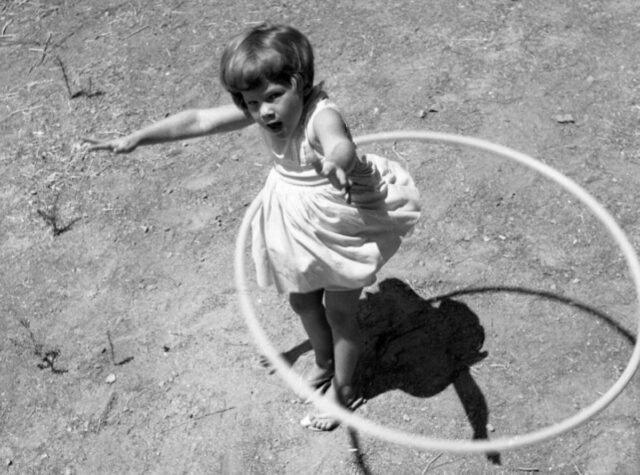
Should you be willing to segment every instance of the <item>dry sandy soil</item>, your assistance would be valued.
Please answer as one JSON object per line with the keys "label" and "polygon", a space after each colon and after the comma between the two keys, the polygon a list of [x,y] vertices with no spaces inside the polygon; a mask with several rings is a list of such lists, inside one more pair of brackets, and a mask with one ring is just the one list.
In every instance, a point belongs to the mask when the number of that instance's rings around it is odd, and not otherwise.
{"label": "dry sandy soil", "polygon": [[[291,23],[307,33],[316,47],[318,78],[342,107],[355,135],[397,129],[433,130],[480,137],[525,152],[560,170],[591,192],[617,219],[636,247],[640,240],[640,11],[637,0],[353,1],[243,1],[126,0],[3,0],[0,4],[0,320],[0,473],[132,473],[377,474],[470,473],[637,474],[640,470],[640,382],[637,375],[611,406],[578,428],[541,444],[490,455],[445,453],[407,448],[359,433],[360,459],[353,457],[344,428],[324,435],[303,430],[297,422],[309,410],[278,377],[260,364],[260,356],[240,314],[233,281],[233,249],[240,221],[268,171],[255,130],[141,149],[125,157],[85,151],[81,137],[118,135],[185,108],[214,105],[229,101],[217,83],[218,57],[225,40],[260,19]],[[367,343],[359,374],[368,402],[358,413],[387,426],[431,437],[462,440],[507,437],[542,429],[594,403],[621,374],[636,342],[637,311],[633,285],[620,252],[589,211],[557,186],[522,166],[482,153],[448,146],[402,142],[365,147],[407,163],[421,189],[424,214],[417,228],[362,299],[358,317]],[[252,298],[275,346],[302,372],[312,357],[301,328],[283,299],[270,290],[254,290]]]}

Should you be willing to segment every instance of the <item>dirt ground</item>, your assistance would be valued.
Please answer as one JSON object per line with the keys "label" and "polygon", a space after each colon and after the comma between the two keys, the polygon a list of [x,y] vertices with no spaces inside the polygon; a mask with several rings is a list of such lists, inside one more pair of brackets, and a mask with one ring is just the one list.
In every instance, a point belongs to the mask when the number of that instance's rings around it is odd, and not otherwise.
{"label": "dirt ground", "polygon": [[[588,190],[613,214],[636,247],[640,241],[640,11],[637,1],[553,0],[286,2],[95,0],[3,0],[0,4],[0,321],[0,473],[424,474],[541,473],[566,474],[635,474],[640,472],[640,381],[637,375],[614,403],[584,425],[545,443],[491,455],[420,451],[359,434],[361,459],[353,457],[345,429],[318,435],[297,424],[308,410],[281,379],[260,364],[260,355],[239,311],[233,279],[234,241],[245,210],[260,188],[268,169],[256,130],[140,149],[127,156],[88,152],[81,146],[81,137],[118,135],[182,109],[229,102],[216,80],[222,44],[238,30],[264,19],[292,24],[308,34],[317,52],[317,77],[343,109],[355,135],[388,130],[431,130],[479,137],[525,152],[560,170]],[[522,166],[472,150],[413,142],[362,147],[405,162],[421,189],[424,212],[418,227],[363,296],[359,316],[367,347],[359,372],[367,403],[358,413],[387,426],[431,437],[462,440],[507,437],[542,429],[594,403],[622,373],[636,341],[637,309],[633,285],[618,248],[588,210],[559,187]],[[252,298],[272,342],[302,373],[312,357],[301,327],[281,296],[253,287]]]}

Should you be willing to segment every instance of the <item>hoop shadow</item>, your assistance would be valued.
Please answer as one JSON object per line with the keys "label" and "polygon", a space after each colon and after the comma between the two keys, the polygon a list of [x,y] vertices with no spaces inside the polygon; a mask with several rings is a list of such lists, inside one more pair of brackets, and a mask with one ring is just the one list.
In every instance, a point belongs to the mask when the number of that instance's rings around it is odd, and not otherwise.
{"label": "hoop shadow", "polygon": [[571,298],[543,290],[538,290],[517,286],[482,286],[465,288],[442,295],[429,300],[446,299],[468,295],[492,293],[509,293],[541,297],[549,300],[553,300],[562,304],[574,307],[585,313],[597,318],[606,324],[627,341],[631,346],[635,346],[636,342],[635,336],[609,315],[587,304]]}
{"label": "hoop shadow", "polygon": [[[454,298],[468,295],[494,293],[509,293],[541,297],[574,307],[587,314],[597,318],[625,339],[630,346],[636,346],[636,337],[609,315],[583,302],[547,291],[515,286],[491,286],[469,287],[426,299],[419,296],[406,284],[395,277],[381,281],[377,291],[366,293],[359,306],[358,317],[364,340],[364,351],[359,367],[363,396],[370,399],[394,389],[399,389],[415,397],[432,397],[452,384],[462,404],[472,427],[474,439],[488,439],[487,424],[489,412],[485,397],[470,373],[470,367],[485,358],[489,353],[482,351],[485,334],[478,317],[468,306]],[[305,340],[281,355],[292,365],[303,354],[312,350],[309,340]],[[500,454],[488,453],[487,458],[495,464],[500,464]]]}

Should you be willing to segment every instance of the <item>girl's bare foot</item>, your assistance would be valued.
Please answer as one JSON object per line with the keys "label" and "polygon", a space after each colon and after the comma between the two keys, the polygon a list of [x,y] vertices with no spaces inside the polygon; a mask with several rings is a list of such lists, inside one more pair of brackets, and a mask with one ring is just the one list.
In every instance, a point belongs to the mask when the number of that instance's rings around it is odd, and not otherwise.
{"label": "girl's bare foot", "polygon": [[[321,413],[319,414],[307,414],[300,422],[303,427],[316,431],[331,431],[339,426],[340,420],[329,413]],[[338,392],[332,383],[325,396],[334,402],[353,411],[366,402],[364,398],[360,396],[356,396],[356,392],[351,387],[343,388],[342,392],[342,397],[338,397]]]}

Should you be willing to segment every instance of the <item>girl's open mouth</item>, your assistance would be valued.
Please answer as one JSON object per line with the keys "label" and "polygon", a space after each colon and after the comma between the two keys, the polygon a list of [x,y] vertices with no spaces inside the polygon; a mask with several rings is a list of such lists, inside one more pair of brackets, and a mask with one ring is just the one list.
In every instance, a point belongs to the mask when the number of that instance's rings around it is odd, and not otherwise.
{"label": "girl's open mouth", "polygon": [[273,132],[279,132],[282,130],[283,126],[282,122],[278,121],[276,121],[266,124],[267,128]]}

